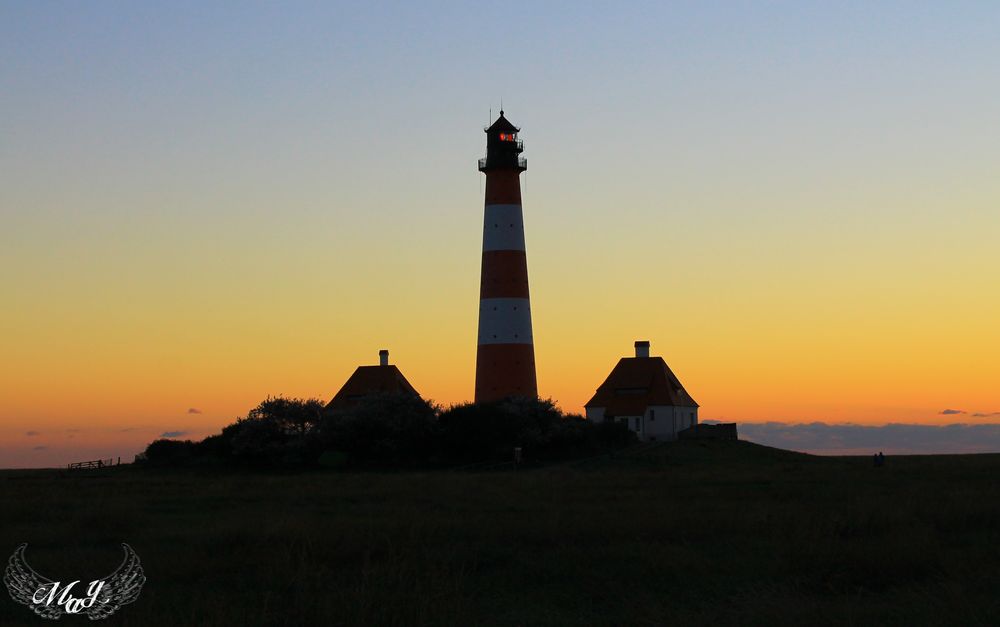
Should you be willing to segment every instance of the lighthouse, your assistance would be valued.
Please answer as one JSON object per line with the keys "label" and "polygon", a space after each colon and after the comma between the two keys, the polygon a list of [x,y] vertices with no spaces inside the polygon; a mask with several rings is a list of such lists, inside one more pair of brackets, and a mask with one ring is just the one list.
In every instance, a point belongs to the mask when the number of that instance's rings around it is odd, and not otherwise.
{"label": "lighthouse", "polygon": [[524,146],[517,136],[519,129],[505,118],[502,109],[498,119],[485,130],[487,137],[486,157],[479,160],[479,170],[486,174],[482,262],[475,391],[475,402],[487,402],[510,397],[537,397],[537,390],[521,197],[519,175],[527,169],[526,160],[521,155]]}

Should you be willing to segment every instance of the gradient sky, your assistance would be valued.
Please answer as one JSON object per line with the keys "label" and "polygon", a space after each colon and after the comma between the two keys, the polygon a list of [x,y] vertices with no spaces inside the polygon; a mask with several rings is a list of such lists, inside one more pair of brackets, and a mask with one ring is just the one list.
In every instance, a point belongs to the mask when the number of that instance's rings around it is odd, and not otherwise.
{"label": "gradient sky", "polygon": [[446,405],[472,398],[482,219],[482,128],[500,105],[521,129],[530,168],[522,183],[540,393],[577,412],[635,339],[649,339],[701,404],[702,418],[738,421],[909,423],[1000,421],[983,415],[1000,411],[1000,114],[1000,4],[995,2],[373,3],[0,2],[0,317],[0,467],[47,465],[134,453],[163,432],[201,438],[271,394],[330,398],[358,364],[374,364],[382,347],[424,396]]}

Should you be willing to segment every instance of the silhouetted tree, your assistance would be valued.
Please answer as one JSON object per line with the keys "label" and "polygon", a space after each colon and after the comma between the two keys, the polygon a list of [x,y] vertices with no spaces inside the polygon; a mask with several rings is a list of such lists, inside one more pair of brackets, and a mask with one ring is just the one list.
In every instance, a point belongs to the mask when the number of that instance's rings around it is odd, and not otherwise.
{"label": "silhouetted tree", "polygon": [[271,424],[286,434],[303,436],[317,425],[320,419],[324,406],[322,402],[317,399],[288,398],[280,397],[269,397],[248,413],[246,420]]}
{"label": "silhouetted tree", "polygon": [[314,461],[309,453],[313,450],[314,430],[319,421],[323,406],[321,402],[315,399],[269,397],[235,423],[223,429],[221,442],[212,444],[214,448],[221,449],[227,448],[236,460],[258,464],[297,465]]}

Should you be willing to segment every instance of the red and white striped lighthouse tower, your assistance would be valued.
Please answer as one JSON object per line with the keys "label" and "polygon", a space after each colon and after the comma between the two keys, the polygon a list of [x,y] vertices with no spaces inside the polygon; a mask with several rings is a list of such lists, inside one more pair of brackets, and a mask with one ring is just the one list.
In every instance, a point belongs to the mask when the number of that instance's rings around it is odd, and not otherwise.
{"label": "red and white striped lighthouse tower", "polygon": [[527,169],[526,160],[519,155],[523,151],[522,143],[517,137],[519,129],[507,120],[501,110],[499,118],[485,130],[487,137],[487,156],[479,161],[479,170],[486,174],[485,207],[475,397],[476,402],[486,402],[511,397],[537,397],[537,391],[519,174]]}

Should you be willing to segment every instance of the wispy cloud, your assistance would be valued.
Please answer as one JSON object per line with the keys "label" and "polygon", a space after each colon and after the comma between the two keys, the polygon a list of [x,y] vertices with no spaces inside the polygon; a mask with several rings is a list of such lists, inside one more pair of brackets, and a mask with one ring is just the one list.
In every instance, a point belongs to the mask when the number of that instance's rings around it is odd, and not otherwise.
{"label": "wispy cloud", "polygon": [[169,431],[161,433],[160,438],[176,438],[181,437],[188,434],[188,431]]}
{"label": "wispy cloud", "polygon": [[972,414],[972,417],[987,417],[1000,416],[1000,412],[992,412],[988,413],[978,412]]}
{"label": "wispy cloud", "polygon": [[949,409],[945,409],[938,413],[941,415],[950,415],[963,414],[967,413],[963,410]]}
{"label": "wispy cloud", "polygon": [[187,414],[202,414],[202,410],[197,408],[192,407],[187,410]]}
{"label": "wispy cloud", "polygon": [[48,447],[43,445],[39,445],[41,446],[37,446],[33,447],[33,450],[40,451],[49,449],[48,448]]}
{"label": "wispy cloud", "polygon": [[41,434],[37,431],[30,430],[25,433],[26,437],[35,437],[40,435]]}
{"label": "wispy cloud", "polygon": [[765,423],[739,423],[738,428],[741,438],[769,446],[807,452],[831,454],[866,454],[881,450],[890,453],[935,454],[1000,452],[1000,424],[967,424],[959,423],[944,425],[888,424],[880,427],[854,424],[829,424],[818,422],[803,424],[769,422]]}

